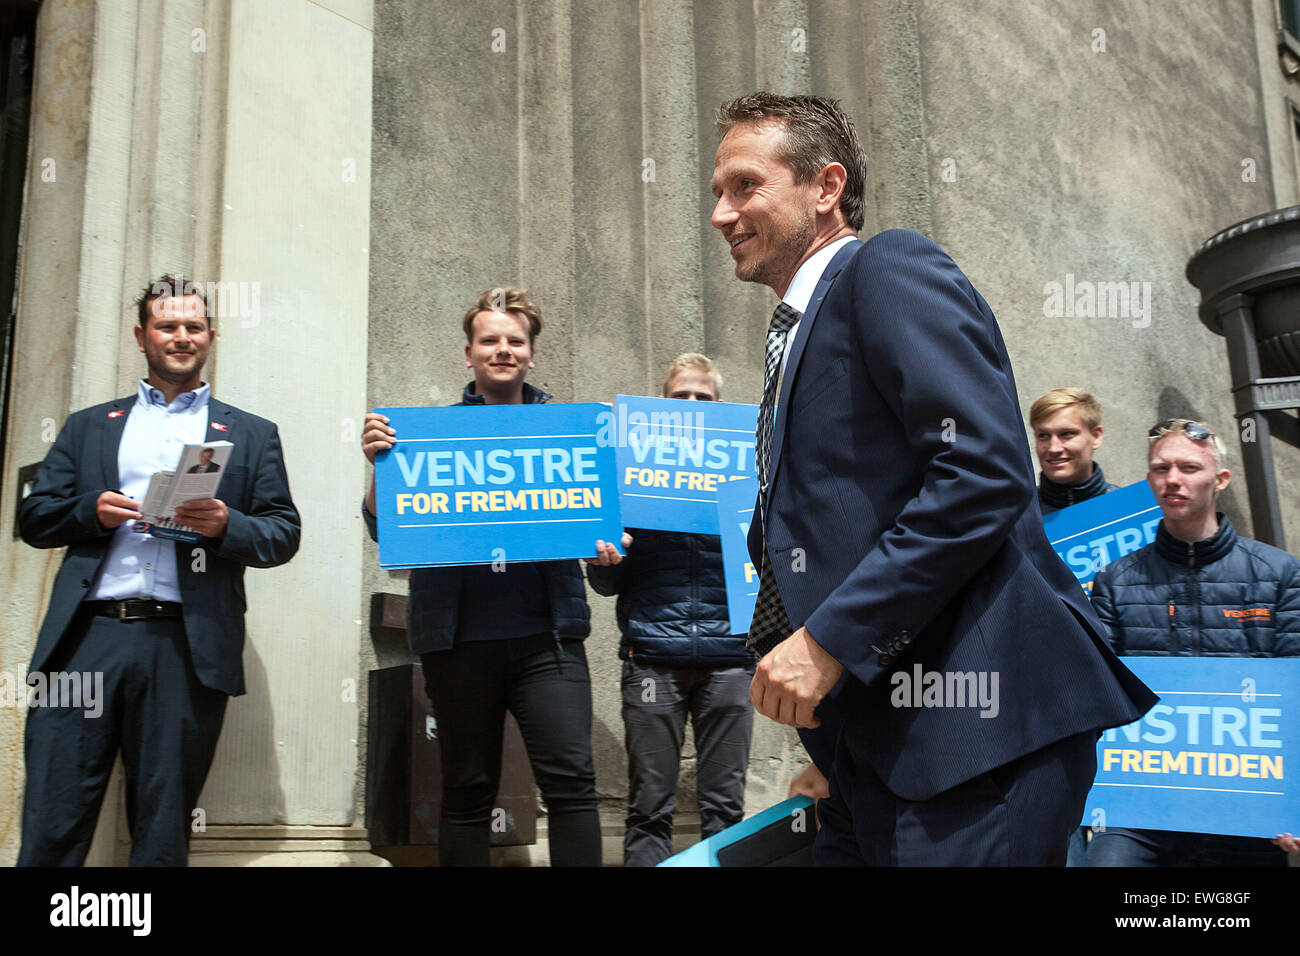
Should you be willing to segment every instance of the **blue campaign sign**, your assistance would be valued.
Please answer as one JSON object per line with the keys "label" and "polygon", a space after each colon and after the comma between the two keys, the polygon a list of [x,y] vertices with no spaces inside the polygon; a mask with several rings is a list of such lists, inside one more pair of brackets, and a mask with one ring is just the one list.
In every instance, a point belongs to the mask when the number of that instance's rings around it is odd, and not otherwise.
{"label": "blue campaign sign", "polygon": [[1290,765],[1300,757],[1300,659],[1175,657],[1124,657],[1122,661],[1162,699],[1139,722],[1104,732],[1097,746],[1097,774],[1085,806],[1083,825],[1167,830],[1264,837],[1295,831],[1300,827],[1300,789]]}
{"label": "blue campaign sign", "polygon": [[1156,530],[1162,515],[1148,484],[1143,480],[1115,491],[1064,509],[1044,518],[1044,526],[1050,543],[1074,574],[1086,591],[1090,593],[1096,572],[1116,559],[1154,542]]}
{"label": "blue campaign sign", "polygon": [[387,568],[548,560],[594,556],[596,539],[619,543],[622,529],[611,445],[598,441],[599,417],[609,409],[600,403],[379,409],[396,433],[396,446],[375,460],[380,566]]}
{"label": "blue campaign sign", "polygon": [[747,535],[753,515],[757,493],[757,481],[754,477],[727,482],[719,486],[717,494],[717,518],[721,538],[730,624],[732,634],[746,634],[749,629],[759,588],[759,576],[751,561],[747,544]]}
{"label": "blue campaign sign", "polygon": [[624,519],[629,527],[717,534],[717,489],[729,479],[755,476],[754,448],[757,406],[715,402],[688,401],[618,395],[610,415],[611,441],[616,445],[619,491]]}

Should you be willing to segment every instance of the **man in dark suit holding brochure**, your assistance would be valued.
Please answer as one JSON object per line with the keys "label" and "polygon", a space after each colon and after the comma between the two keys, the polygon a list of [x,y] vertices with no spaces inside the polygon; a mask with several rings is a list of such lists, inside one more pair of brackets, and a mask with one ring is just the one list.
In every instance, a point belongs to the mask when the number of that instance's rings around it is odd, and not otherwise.
{"label": "man in dark suit holding brochure", "polygon": [[[213,758],[228,697],[243,694],[244,568],[273,567],[290,561],[299,546],[300,520],[290,495],[276,424],[216,400],[200,377],[214,337],[200,285],[169,274],[149,285],[140,301],[136,338],[150,370],[134,395],[71,414],[39,469],[34,487],[20,508],[20,530],[26,543],[41,548],[67,547],[30,667],[52,687],[59,676],[103,675],[102,713],[92,713],[66,700],[51,700],[28,711],[25,741],[26,786],[19,865],[76,866],[86,857],[116,754],[122,750],[132,865],[183,866],[187,861],[191,817]],[[183,446],[218,440],[233,444],[214,498],[188,501],[177,508],[177,521],[203,534],[196,545],[132,531],[152,474],[175,468]]]}
{"label": "man in dark suit holding brochure", "polygon": [[[1061,865],[1094,775],[1097,733],[1138,718],[1156,699],[1111,653],[1086,598],[1045,538],[1010,363],[994,315],[957,266],[929,238],[896,229],[863,242],[865,159],[852,123],[832,100],[756,93],[720,108],[712,222],[728,242],[739,279],[767,284],[782,298],[769,328],[757,445],[759,495],[749,546],[762,583],[749,639],[760,659],[750,696],[761,714],[811,732],[809,749],[834,747],[829,797],[819,802],[818,865]],[[832,697],[843,725],[835,741],[817,740],[818,707]]]}

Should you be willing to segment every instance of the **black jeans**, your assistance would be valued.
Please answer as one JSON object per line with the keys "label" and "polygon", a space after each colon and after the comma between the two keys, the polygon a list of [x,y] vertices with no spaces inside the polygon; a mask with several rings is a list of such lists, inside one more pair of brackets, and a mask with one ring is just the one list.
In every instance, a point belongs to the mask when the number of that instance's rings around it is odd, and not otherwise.
{"label": "black jeans", "polygon": [[591,742],[592,709],[589,673],[582,641],[556,640],[550,633],[506,640],[461,643],[449,650],[422,654],[427,690],[433,707],[441,753],[443,783],[438,858],[443,866],[489,866],[490,822],[499,782],[505,712],[509,710],[517,720],[548,815],[550,857],[553,866],[600,866],[601,846]]}

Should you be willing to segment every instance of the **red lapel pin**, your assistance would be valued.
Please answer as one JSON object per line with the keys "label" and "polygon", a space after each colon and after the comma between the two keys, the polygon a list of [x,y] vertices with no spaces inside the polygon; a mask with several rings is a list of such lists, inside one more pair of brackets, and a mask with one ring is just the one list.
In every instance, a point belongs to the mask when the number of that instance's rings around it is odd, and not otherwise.
{"label": "red lapel pin", "polygon": [[212,422],[211,424],[211,428],[224,432],[226,432],[229,430],[228,426],[222,423]]}
{"label": "red lapel pin", "polygon": [[117,410],[109,411],[108,415],[109,419],[122,417],[125,413],[124,410]]}

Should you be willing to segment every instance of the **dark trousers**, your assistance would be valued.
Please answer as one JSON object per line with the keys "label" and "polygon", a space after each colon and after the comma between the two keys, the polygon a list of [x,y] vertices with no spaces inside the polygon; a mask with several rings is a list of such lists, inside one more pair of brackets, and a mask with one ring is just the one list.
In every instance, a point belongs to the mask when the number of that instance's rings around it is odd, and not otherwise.
{"label": "dark trousers", "polygon": [[742,820],[745,782],[754,713],[748,695],[754,666],[711,669],[675,668],[624,661],[622,677],[622,708],[629,765],[629,793],[624,844],[624,866],[654,866],[671,855],[671,842],[681,747],[688,713],[693,724],[697,753],[697,785],[702,837],[706,838]]}
{"label": "dark trousers", "polygon": [[1056,742],[923,801],[907,801],[890,792],[849,738],[862,729],[846,726],[837,746],[828,797],[818,801],[819,830],[814,847],[815,866],[1064,866],[1070,834],[1078,825],[1095,773],[1095,732],[1091,731]]}
{"label": "dark trousers", "polygon": [[508,709],[516,718],[548,815],[549,849],[553,866],[600,866],[601,846],[591,742],[592,711],[589,674],[581,640],[556,641],[551,634],[511,639],[462,643],[449,650],[422,654],[426,684],[437,724],[443,782],[438,858],[443,866],[487,866],[490,862],[490,821],[499,782],[505,713]]}
{"label": "dark trousers", "polygon": [[1286,853],[1268,839],[1196,833],[1135,829],[1108,828],[1094,833],[1083,865],[1090,867],[1270,867],[1287,865]]}
{"label": "dark trousers", "polygon": [[101,675],[102,698],[93,707],[73,706],[65,699],[29,709],[25,732],[26,785],[19,866],[79,866],[85,861],[118,748],[125,768],[126,811],[132,840],[131,866],[185,866],[193,813],[213,759],[228,695],[201,685],[193,670],[182,620],[175,618],[124,622],[80,611],[47,668],[53,687],[59,674]]}

